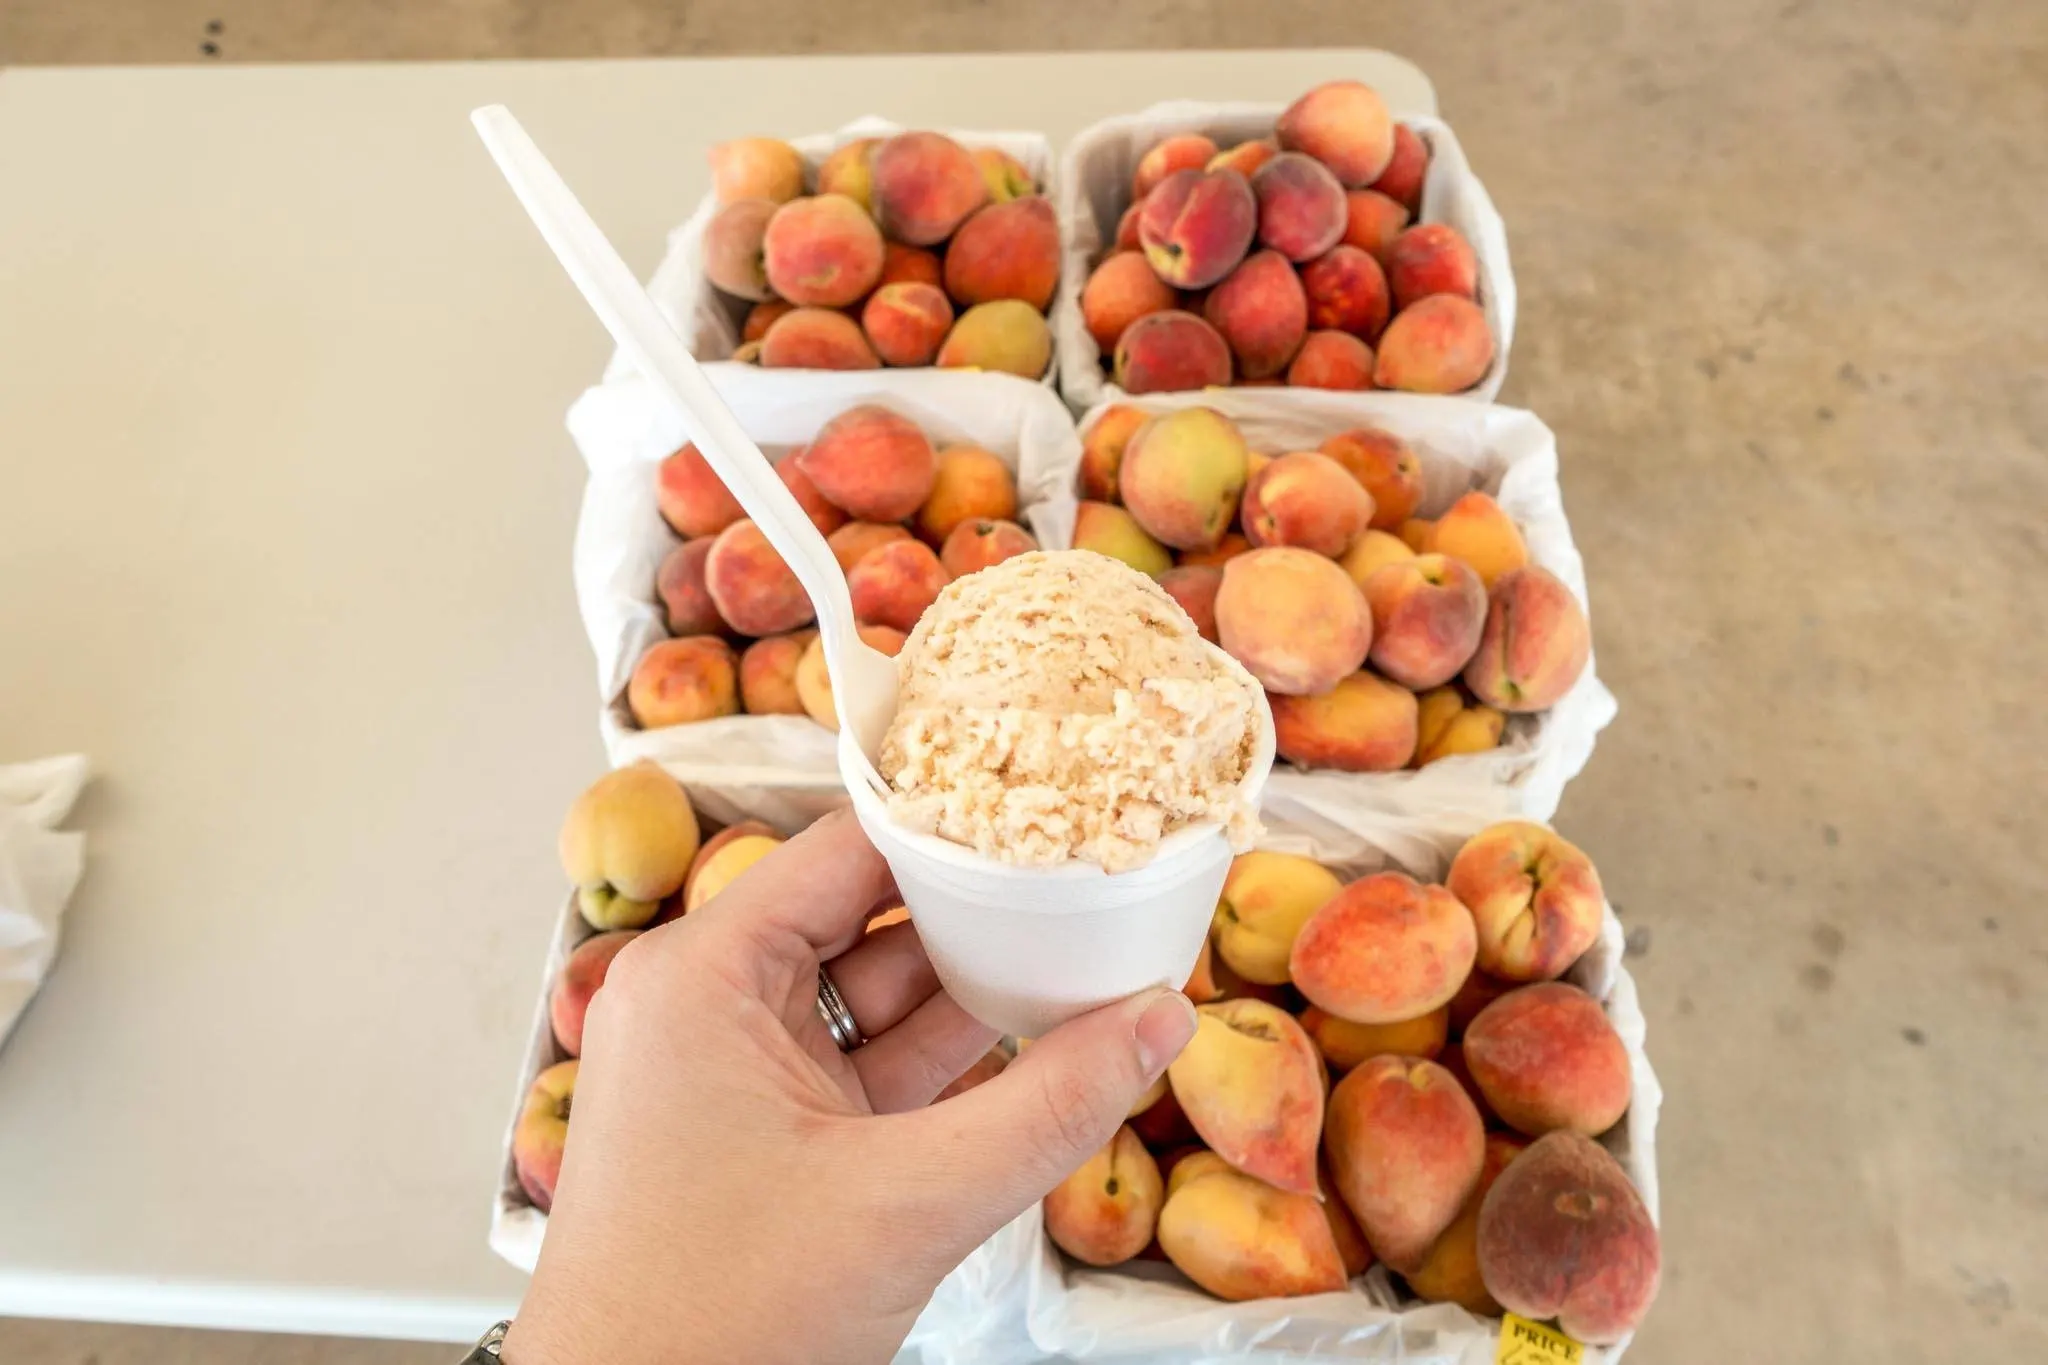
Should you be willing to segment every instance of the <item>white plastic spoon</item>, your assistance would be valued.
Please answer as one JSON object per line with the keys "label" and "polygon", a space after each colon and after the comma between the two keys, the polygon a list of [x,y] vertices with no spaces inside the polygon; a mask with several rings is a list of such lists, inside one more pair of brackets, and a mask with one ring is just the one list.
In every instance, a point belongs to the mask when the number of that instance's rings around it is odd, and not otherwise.
{"label": "white plastic spoon", "polygon": [[879,793],[889,792],[874,764],[898,703],[895,662],[859,639],[846,581],[828,544],[713,387],[684,344],[571,191],[507,108],[495,105],[473,110],[472,122],[526,211],[599,319],[650,384],[672,404],[695,445],[801,582],[816,610],[844,749],[849,736],[859,749],[864,775]]}

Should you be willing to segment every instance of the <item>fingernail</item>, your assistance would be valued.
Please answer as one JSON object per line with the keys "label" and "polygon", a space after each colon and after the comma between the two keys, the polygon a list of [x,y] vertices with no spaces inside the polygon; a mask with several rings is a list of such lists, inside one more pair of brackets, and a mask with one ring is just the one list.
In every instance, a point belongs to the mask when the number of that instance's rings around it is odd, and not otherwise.
{"label": "fingernail", "polygon": [[1139,1058],[1148,1078],[1157,1076],[1179,1055],[1196,1031],[1197,1017],[1193,1004],[1181,992],[1161,991],[1142,1012],[1134,1029]]}

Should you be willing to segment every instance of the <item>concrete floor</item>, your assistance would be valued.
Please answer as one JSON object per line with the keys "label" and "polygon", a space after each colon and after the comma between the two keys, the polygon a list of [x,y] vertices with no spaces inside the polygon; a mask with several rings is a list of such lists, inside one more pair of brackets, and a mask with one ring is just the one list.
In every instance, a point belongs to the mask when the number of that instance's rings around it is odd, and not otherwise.
{"label": "concrete floor", "polygon": [[[0,62],[138,61],[271,60],[754,52],[1374,44],[1422,64],[1509,224],[1523,309],[1506,401],[1535,409],[1561,434],[1571,508],[1597,596],[1602,671],[1624,706],[1559,822],[1595,854],[1628,922],[1667,1100],[1660,1138],[1668,1279],[1633,1360],[1668,1365],[1741,1358],[1781,1362],[2023,1360],[2048,1352],[2048,1040],[2037,982],[2048,969],[2048,877],[2036,843],[2048,738],[2036,692],[2048,668],[2048,293],[2040,196],[2048,171],[2048,12],[2037,0],[1750,0],[1434,6],[1318,0],[1281,7],[1070,0],[1001,8],[964,0],[593,0],[547,7],[515,1],[11,0],[0,12]],[[0,1322],[0,1359],[11,1365],[424,1365],[450,1358],[442,1348]]]}

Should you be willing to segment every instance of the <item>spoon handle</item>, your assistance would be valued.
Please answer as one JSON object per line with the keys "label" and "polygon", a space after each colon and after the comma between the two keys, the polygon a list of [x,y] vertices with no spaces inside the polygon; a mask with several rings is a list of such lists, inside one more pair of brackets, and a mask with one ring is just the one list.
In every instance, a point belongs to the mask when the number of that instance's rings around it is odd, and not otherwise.
{"label": "spoon handle", "polygon": [[844,677],[842,661],[858,641],[847,583],[829,546],[622,259],[509,110],[496,104],[473,111],[472,122],[518,199],[599,319],[649,383],[671,403],[700,452],[799,579],[815,607],[832,677]]}

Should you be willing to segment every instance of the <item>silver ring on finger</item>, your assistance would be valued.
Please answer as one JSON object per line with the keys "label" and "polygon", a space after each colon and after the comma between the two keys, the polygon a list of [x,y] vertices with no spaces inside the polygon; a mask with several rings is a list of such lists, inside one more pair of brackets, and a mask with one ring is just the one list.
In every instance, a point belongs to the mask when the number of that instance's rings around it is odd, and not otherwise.
{"label": "silver ring on finger", "polygon": [[833,1042],[841,1053],[850,1053],[867,1041],[840,992],[825,969],[820,966],[816,1009]]}

